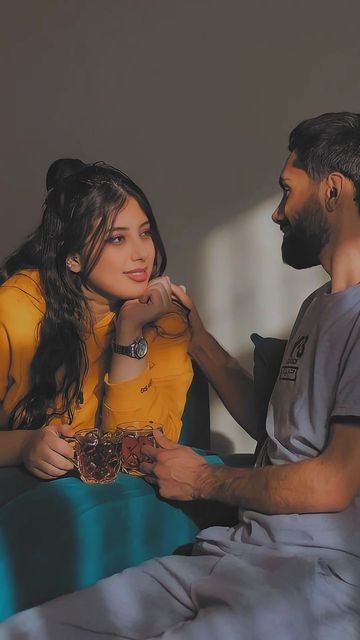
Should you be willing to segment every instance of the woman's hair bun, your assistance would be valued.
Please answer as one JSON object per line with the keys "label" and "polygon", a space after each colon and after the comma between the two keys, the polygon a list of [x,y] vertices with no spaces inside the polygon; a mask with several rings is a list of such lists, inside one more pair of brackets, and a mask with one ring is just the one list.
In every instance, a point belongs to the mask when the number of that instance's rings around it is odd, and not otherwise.
{"label": "woman's hair bun", "polygon": [[56,160],[52,163],[48,169],[46,177],[46,187],[48,191],[56,186],[56,184],[62,181],[66,178],[81,171],[86,165],[80,159],[64,158]]}

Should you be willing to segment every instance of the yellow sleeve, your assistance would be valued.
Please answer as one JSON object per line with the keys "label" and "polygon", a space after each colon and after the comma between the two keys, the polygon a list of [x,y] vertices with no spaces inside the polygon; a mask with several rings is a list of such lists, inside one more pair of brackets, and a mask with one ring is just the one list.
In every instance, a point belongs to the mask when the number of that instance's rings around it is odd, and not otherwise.
{"label": "yellow sleeve", "polygon": [[182,425],[181,419],[185,405],[187,392],[191,383],[193,375],[191,360],[187,352],[189,339],[189,333],[183,321],[175,313],[163,318],[158,326],[159,331],[152,329],[147,332],[146,336],[149,344],[148,359],[148,366],[137,378],[118,384],[109,384],[107,374],[105,378],[105,393],[103,405],[103,423],[105,428],[111,430],[123,422],[128,422],[136,420],[151,420],[163,425],[165,435],[174,441],[178,441]]}
{"label": "yellow sleeve", "polygon": [[4,325],[0,317],[0,402],[3,402],[5,396],[7,392],[9,384],[9,376],[11,357],[11,353],[8,334]]}
{"label": "yellow sleeve", "polygon": [[37,341],[37,326],[42,317],[42,313],[33,301],[34,299],[24,291],[16,287],[4,285],[0,287],[0,401],[4,412],[0,410],[0,424],[2,429],[5,424],[5,418],[17,403],[28,391],[30,366],[36,349]]}

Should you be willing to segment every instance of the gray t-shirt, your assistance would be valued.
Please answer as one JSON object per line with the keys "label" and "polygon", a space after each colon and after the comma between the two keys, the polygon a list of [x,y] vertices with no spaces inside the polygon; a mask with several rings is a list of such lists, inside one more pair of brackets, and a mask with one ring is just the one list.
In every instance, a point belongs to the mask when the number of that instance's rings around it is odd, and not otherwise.
{"label": "gray t-shirt", "polygon": [[[360,285],[331,295],[329,282],[316,291],[303,303],[287,344],[279,374],[270,402],[266,425],[268,437],[256,466],[270,464],[278,465],[315,457],[326,447],[331,421],[348,415],[360,423]],[[217,543],[222,549],[242,554],[244,544],[259,548],[273,548],[287,555],[301,555],[308,553],[325,559],[336,573],[345,581],[360,586],[360,494],[345,511],[332,513],[281,514],[269,515],[254,511],[239,509],[240,524],[234,529],[218,531]],[[199,537],[204,540],[209,537],[202,532]]]}
{"label": "gray t-shirt", "polygon": [[268,436],[266,451],[272,465],[298,461],[317,456],[324,448],[327,442],[330,422],[337,417],[353,417],[360,423],[360,285],[330,295],[330,284],[327,283],[315,292],[303,303],[287,344],[279,374],[270,402],[266,425]]}

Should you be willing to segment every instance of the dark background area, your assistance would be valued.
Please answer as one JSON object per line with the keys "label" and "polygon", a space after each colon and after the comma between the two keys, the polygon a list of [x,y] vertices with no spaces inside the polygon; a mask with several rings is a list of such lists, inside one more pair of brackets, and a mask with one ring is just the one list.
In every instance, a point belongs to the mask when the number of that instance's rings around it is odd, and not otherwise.
{"label": "dark background area", "polygon": [[[236,221],[237,228],[253,208],[276,197],[278,175],[286,155],[288,133],[300,120],[326,111],[359,110],[360,4],[355,0],[299,1],[283,0],[245,2],[241,0],[30,0],[1,1],[0,53],[1,85],[1,219],[0,258],[4,258],[40,219],[46,169],[58,157],[79,157],[86,161],[104,160],[123,169],[144,188],[154,207],[169,255],[169,273],[175,280],[185,282],[197,298],[211,329],[248,362],[238,326],[232,338],[220,319],[229,315],[225,302],[221,311],[221,290],[217,295],[219,312],[208,301],[209,281],[205,282],[199,264],[207,238]],[[259,325],[259,306],[250,306],[254,291],[252,281],[246,299],[243,293],[251,273],[260,281],[265,270],[259,246],[246,233],[237,235],[234,261],[245,251],[248,268],[241,271],[243,285],[236,298],[236,310],[248,305],[247,329]],[[285,298],[281,331],[290,325],[303,293],[298,274],[291,276],[292,306],[288,309]],[[272,234],[269,210],[253,236]],[[278,261],[280,238],[273,251]],[[268,329],[277,332],[277,318]]]}

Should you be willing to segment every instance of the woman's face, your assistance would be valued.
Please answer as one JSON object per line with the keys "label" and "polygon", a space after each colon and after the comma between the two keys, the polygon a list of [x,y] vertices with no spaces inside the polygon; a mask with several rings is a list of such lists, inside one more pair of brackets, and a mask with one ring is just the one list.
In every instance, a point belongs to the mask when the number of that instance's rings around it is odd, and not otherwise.
{"label": "woman's face", "polygon": [[147,217],[136,200],[132,197],[128,197],[126,204],[115,216],[113,226],[96,265],[89,275],[85,286],[95,293],[108,300],[120,299],[124,300],[135,299],[141,296],[146,290],[153,267],[155,256],[155,248],[150,233],[150,224]]}

